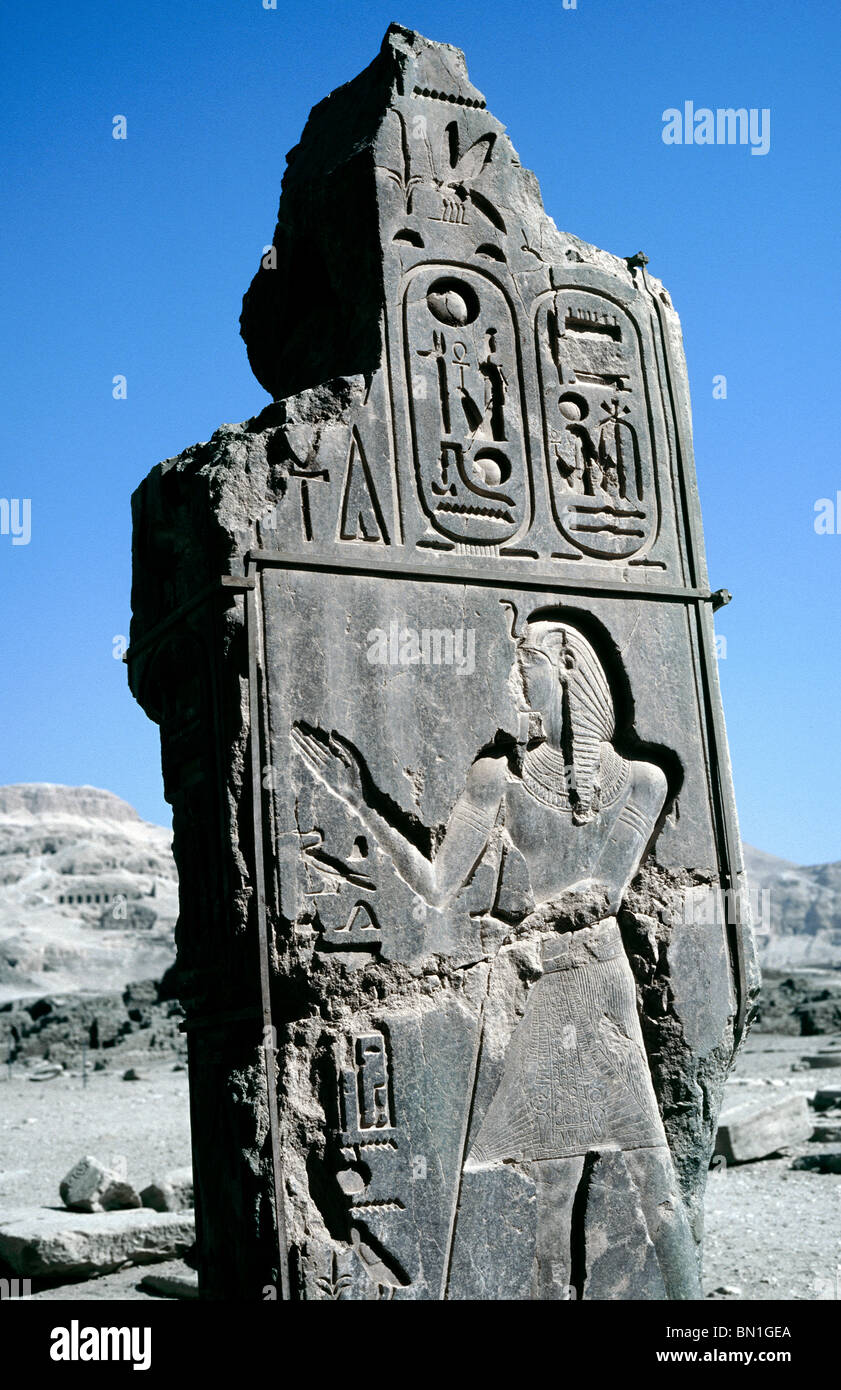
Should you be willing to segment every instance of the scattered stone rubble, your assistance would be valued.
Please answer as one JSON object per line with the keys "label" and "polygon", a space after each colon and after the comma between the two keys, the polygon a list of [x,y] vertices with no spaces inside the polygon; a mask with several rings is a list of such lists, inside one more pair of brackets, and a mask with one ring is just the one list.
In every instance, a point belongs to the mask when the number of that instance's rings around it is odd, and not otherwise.
{"label": "scattered stone rubble", "polygon": [[816,1154],[809,1154],[796,1158],[791,1166],[796,1170],[812,1171],[821,1174],[841,1174],[841,1151]]}
{"label": "scattered stone rubble", "polygon": [[[720,1116],[712,1166],[748,1163],[789,1154],[807,1142],[817,1145],[838,1144],[841,1140],[841,1088],[834,1087],[808,1092],[802,1090],[781,1094],[768,1094],[768,1085],[782,1088],[799,1083],[763,1078],[732,1078],[727,1086],[733,1098],[726,1101]],[[798,1154],[791,1163],[791,1169],[822,1174],[841,1174],[841,1150]],[[738,1089],[739,1099],[732,1092]],[[754,1092],[744,1099],[747,1091]]]}
{"label": "scattered stone rubble", "polygon": [[762,1158],[810,1139],[813,1127],[806,1098],[802,1093],[788,1096],[774,1096],[766,1100],[745,1102],[737,1105],[725,1106],[720,1119],[716,1142],[715,1153],[724,1157],[728,1163],[745,1162]]}
{"label": "scattered stone rubble", "polygon": [[841,973],[836,975],[827,971],[783,974],[766,970],[763,974],[763,984],[758,1006],[759,1012],[756,1027],[761,1031],[788,1035],[811,1036],[841,1032]]}
{"label": "scattered stone rubble", "polygon": [[136,1191],[123,1174],[99,1162],[95,1157],[85,1156],[77,1162],[60,1183],[60,1196],[66,1207],[72,1211],[94,1213],[137,1208],[143,1205]]}
{"label": "scattered stone rubble", "polygon": [[31,1079],[45,1080],[60,1074],[62,1068],[79,1065],[84,1060],[91,1067],[114,1049],[172,1052],[177,1057],[186,1057],[186,1041],[179,1028],[184,1013],[171,991],[167,975],[159,982],[151,980],[127,985],[122,993],[87,995],[79,994],[19,1000],[0,1005],[0,1064],[37,1063]]}
{"label": "scattered stone rubble", "polygon": [[140,1199],[144,1207],[160,1211],[181,1211],[192,1208],[194,1199],[193,1178],[192,1168],[182,1168],[168,1173],[162,1178],[153,1182],[141,1191]]}
{"label": "scattered stone rubble", "polygon": [[[124,1173],[109,1167],[93,1156],[83,1156],[61,1181],[59,1191],[66,1210],[54,1208],[23,1208],[0,1215],[0,1273],[45,1280],[80,1280],[104,1275],[126,1266],[185,1257],[195,1243],[192,1169],[176,1169],[157,1178],[139,1193]],[[147,1288],[167,1297],[193,1297],[195,1284],[188,1275],[177,1292],[150,1282]]]}

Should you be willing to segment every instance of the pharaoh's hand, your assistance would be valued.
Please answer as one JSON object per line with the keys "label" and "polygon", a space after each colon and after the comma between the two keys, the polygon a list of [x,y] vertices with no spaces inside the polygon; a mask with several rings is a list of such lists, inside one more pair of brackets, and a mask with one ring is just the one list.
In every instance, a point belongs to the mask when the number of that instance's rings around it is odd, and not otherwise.
{"label": "pharaoh's hand", "polygon": [[311,772],[336,796],[347,801],[355,808],[359,808],[363,802],[361,771],[357,756],[347,743],[334,731],[327,735],[297,723],[292,728],[291,736],[293,745]]}

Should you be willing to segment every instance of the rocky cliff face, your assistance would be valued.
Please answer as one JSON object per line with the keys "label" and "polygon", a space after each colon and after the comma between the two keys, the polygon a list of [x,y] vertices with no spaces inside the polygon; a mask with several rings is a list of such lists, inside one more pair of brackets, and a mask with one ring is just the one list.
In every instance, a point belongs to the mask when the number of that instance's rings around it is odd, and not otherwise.
{"label": "rocky cliff face", "polygon": [[171,831],[143,821],[130,805],[106,791],[91,787],[67,787],[50,784],[27,784],[0,787],[0,1001],[41,993],[120,990],[129,982],[162,975],[174,958],[174,925],[177,915],[177,880],[170,847]]}
{"label": "rocky cliff face", "polygon": [[746,845],[743,850],[751,887],[760,959],[764,968],[786,969],[809,966],[841,966],[841,862],[808,866],[799,866]]}

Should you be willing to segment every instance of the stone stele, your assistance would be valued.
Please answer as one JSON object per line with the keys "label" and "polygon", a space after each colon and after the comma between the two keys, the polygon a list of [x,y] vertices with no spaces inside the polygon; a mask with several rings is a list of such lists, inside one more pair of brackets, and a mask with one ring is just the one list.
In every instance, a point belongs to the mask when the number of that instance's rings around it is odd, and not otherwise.
{"label": "stone stele", "polygon": [[181,892],[177,972],[188,1032],[200,1279],[203,1298],[326,1300],[678,1299],[698,1297],[702,1198],[724,1080],[750,1013],[756,981],[715,659],[712,611],[727,595],[709,592],[694,472],[687,382],[678,317],[642,253],[619,259],[558,230],[456,49],[392,25],[373,64],[314,108],[285,173],[276,232],[244,301],[242,329],[252,368],[274,403],[154,469],[135,494],[131,690],[159,729]]}

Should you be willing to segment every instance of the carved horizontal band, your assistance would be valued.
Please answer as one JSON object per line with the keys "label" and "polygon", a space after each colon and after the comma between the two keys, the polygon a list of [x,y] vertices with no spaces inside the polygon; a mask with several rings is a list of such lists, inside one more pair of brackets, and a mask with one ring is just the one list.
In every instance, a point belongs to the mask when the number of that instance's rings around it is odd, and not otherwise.
{"label": "carved horizontal band", "polygon": [[528,577],[490,568],[478,569],[473,563],[469,572],[450,566],[435,564],[409,565],[397,563],[375,564],[351,556],[331,557],[315,557],[304,552],[297,553],[254,549],[246,555],[247,562],[256,566],[310,570],[336,574],[353,573],[372,577],[405,578],[416,582],[453,583],[463,586],[489,587],[538,592],[555,591],[583,595],[611,595],[674,602],[713,602],[713,594],[707,589],[674,586],[636,585],[615,581],[592,579],[564,579],[556,574],[544,573],[536,576],[533,569]]}

